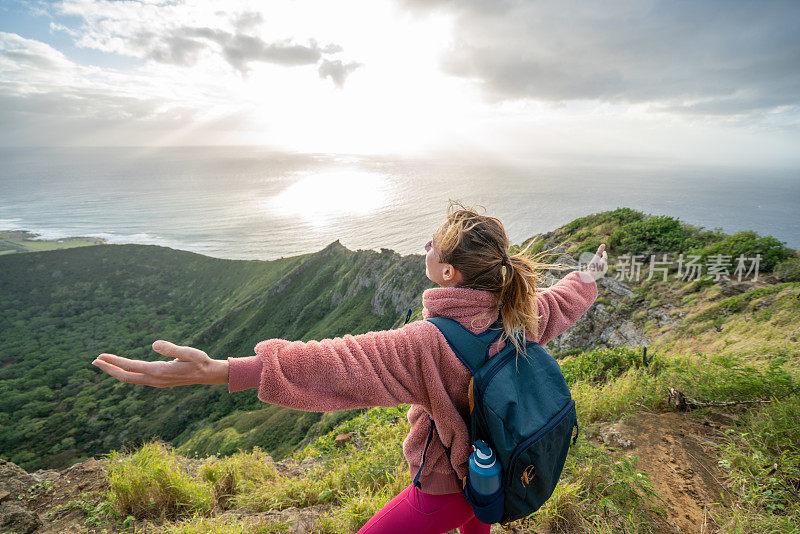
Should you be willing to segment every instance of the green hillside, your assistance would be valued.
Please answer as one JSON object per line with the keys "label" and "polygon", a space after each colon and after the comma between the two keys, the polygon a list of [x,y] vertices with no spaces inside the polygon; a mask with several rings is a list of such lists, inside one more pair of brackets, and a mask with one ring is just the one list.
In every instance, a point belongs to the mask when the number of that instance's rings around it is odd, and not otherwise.
{"label": "green hillside", "polygon": [[[155,389],[121,383],[88,365],[100,351],[137,358],[154,357],[149,345],[158,338],[201,348],[215,358],[250,355],[256,342],[273,337],[307,340],[399,326],[408,306],[419,312],[421,292],[429,286],[422,256],[400,256],[390,251],[349,251],[336,241],[317,253],[268,262],[222,260],[158,246],[110,245],[0,256],[0,456],[28,468],[63,467],[88,456],[102,458],[74,465],[79,470],[48,471],[17,500],[48,519],[53,532],[78,526],[110,531],[205,532],[286,532],[291,526],[314,523],[316,532],[353,532],[411,481],[401,449],[407,429],[406,406],[323,414],[297,412],[259,402],[253,390],[230,395],[223,386]],[[729,235],[692,226],[674,218],[621,209],[592,214],[534,238],[533,251],[549,250],[556,259],[594,251],[599,243],[607,242],[611,264],[625,255],[686,254],[703,258],[762,255],[759,277],[725,281],[680,279],[673,264],[668,279],[627,280],[612,268],[600,282],[598,298],[580,322],[546,346],[559,359],[576,401],[583,431],[553,498],[536,514],[512,525],[515,532],[800,532],[800,437],[796,423],[800,410],[800,256],[776,239],[749,231]],[[333,445],[339,433],[353,433],[344,448]]]}
{"label": "green hillside", "polygon": [[[217,420],[237,410],[264,408],[252,391],[229,395],[225,387],[189,387],[161,390],[124,384],[91,368],[90,363],[98,353],[106,352],[139,359],[159,359],[149,346],[159,338],[200,348],[215,358],[252,355],[256,342],[274,337],[307,340],[392,327],[399,322],[408,303],[417,303],[420,293],[432,284],[425,278],[422,257],[402,257],[389,251],[349,251],[337,241],[317,253],[272,261],[223,260],[163,247],[139,245],[108,245],[0,256],[0,455],[28,469],[65,466],[85,458],[156,436],[179,445],[207,422]],[[271,452],[289,451],[322,415],[272,408],[271,427],[280,427],[282,440]]]}

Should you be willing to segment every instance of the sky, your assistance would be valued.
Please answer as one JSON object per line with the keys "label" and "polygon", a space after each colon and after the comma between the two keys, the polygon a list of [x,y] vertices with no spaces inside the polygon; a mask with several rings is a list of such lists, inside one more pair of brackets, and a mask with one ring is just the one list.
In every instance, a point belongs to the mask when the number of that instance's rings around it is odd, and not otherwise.
{"label": "sky", "polygon": [[0,4],[0,146],[134,146],[257,145],[290,152],[465,157],[480,154],[508,161],[567,156],[646,158],[735,165],[800,166],[800,1],[685,1],[613,0],[606,2],[475,0],[206,1],[2,0]]}

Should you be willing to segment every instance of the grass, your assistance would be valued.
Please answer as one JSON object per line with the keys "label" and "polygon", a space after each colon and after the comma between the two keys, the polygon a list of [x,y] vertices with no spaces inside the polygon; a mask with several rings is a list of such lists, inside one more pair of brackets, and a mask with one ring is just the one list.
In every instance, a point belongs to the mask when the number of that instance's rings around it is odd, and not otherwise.
{"label": "grass", "polygon": [[108,481],[111,493],[111,503],[121,516],[131,515],[137,518],[151,518],[174,519],[189,514],[210,515],[214,505],[214,489],[210,484],[198,479],[187,460],[177,455],[171,447],[161,442],[145,443],[140,449],[126,455],[113,450],[107,459]]}
{"label": "grass", "polygon": [[660,499],[646,473],[636,470],[637,459],[634,455],[617,458],[605,447],[580,438],[569,454],[560,482],[552,496],[539,511],[529,517],[511,524],[526,531],[585,532],[650,532],[658,518],[665,515]]}
{"label": "grass", "polygon": [[166,525],[156,530],[157,534],[268,534],[289,532],[290,525],[286,522],[252,519],[216,518],[205,518],[189,519],[173,524]]}
{"label": "grass", "polygon": [[726,532],[744,532],[777,533],[800,532],[800,443],[800,395],[796,394],[778,402],[774,402],[745,413],[734,429],[728,430],[726,442],[720,446],[720,457],[719,464],[728,474],[729,481],[739,498],[723,520]]}

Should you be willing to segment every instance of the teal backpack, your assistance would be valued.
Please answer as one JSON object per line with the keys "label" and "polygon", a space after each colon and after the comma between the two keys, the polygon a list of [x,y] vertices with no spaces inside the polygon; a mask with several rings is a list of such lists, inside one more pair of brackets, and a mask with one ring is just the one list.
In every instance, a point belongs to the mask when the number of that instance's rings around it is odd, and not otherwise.
{"label": "teal backpack", "polygon": [[[526,340],[523,334],[520,340],[526,352],[517,356],[515,345],[508,340],[503,349],[489,359],[490,346],[498,340],[503,331],[501,317],[481,334],[474,334],[453,319],[442,317],[427,318],[443,333],[453,351],[469,370],[473,377],[470,383],[470,444],[479,439],[489,444],[496,454],[502,469],[501,487],[485,506],[478,506],[465,479],[463,492],[479,520],[485,523],[508,522],[523,518],[538,510],[553,493],[565,463],[570,444],[574,444],[578,436],[578,426],[575,405],[558,363],[538,343]],[[431,428],[423,454],[423,466],[427,449],[433,435],[434,426],[431,418]],[[417,488],[422,464],[413,482]]]}

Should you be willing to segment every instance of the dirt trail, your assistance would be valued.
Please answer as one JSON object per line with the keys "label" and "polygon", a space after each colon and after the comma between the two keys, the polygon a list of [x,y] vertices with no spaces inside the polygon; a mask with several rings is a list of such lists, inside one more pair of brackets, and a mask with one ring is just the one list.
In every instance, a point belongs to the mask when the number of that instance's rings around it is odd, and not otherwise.
{"label": "dirt trail", "polygon": [[638,456],[637,470],[649,473],[656,490],[664,499],[663,505],[667,512],[667,522],[659,530],[666,533],[711,533],[720,531],[710,511],[720,508],[720,503],[730,503],[730,493],[724,484],[724,474],[717,465],[711,443],[721,440],[721,423],[726,416],[720,415],[710,419],[699,419],[680,413],[664,413],[660,414],[640,413],[622,422],[601,426],[599,439],[618,449],[621,453]]}

